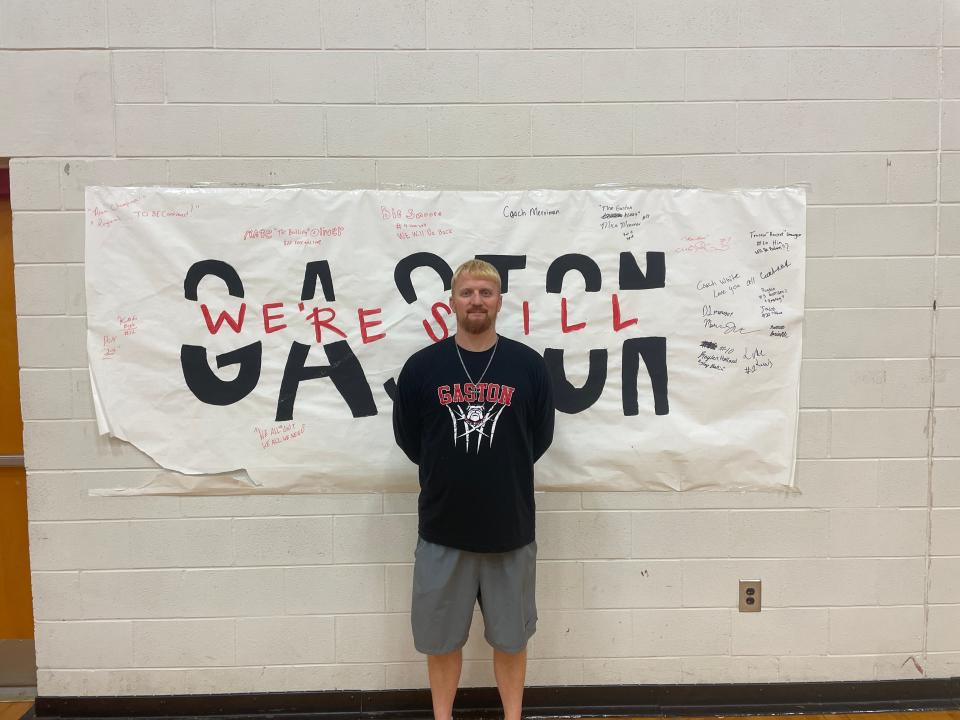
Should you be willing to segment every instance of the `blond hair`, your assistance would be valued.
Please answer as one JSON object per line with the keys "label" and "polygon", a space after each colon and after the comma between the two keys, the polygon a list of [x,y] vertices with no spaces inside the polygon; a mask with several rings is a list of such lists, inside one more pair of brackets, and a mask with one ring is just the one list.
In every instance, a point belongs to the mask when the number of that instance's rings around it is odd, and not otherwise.
{"label": "blond hair", "polygon": [[451,289],[454,289],[458,280],[465,275],[469,275],[475,278],[492,281],[496,284],[498,291],[501,289],[501,279],[498,271],[493,265],[486,261],[478,259],[471,259],[461,264],[455,271],[452,277],[451,285]]}

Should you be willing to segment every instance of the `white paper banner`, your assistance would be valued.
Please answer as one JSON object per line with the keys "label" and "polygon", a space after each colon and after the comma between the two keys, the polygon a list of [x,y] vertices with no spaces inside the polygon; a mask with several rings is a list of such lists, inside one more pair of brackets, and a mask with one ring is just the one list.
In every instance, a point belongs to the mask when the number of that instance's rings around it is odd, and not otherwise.
{"label": "white paper banner", "polygon": [[394,445],[391,424],[393,380],[411,352],[456,330],[448,305],[450,269],[477,255],[499,266],[506,290],[497,330],[544,353],[554,376],[559,414],[554,445],[536,468],[539,490],[782,489],[793,485],[804,283],[805,197],[795,188],[721,192],[681,189],[500,192],[342,192],[308,189],[194,189],[90,187],[86,197],[86,265],[89,361],[99,430],[132,443],[166,469],[203,477],[162,483],[166,491],[194,494],[245,492],[398,491],[416,489],[416,469]]}

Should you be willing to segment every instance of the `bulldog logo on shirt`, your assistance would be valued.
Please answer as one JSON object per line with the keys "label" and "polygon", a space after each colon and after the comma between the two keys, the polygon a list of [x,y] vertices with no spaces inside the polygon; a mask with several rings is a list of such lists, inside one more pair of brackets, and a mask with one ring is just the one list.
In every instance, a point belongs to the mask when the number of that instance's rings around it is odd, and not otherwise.
{"label": "bulldog logo on shirt", "polygon": [[510,406],[515,388],[494,383],[463,383],[438,387],[438,397],[441,405],[447,408],[453,425],[453,439],[456,447],[463,438],[466,452],[471,450],[471,438],[476,437],[475,449],[478,453],[485,438],[491,448],[499,418],[505,407]]}

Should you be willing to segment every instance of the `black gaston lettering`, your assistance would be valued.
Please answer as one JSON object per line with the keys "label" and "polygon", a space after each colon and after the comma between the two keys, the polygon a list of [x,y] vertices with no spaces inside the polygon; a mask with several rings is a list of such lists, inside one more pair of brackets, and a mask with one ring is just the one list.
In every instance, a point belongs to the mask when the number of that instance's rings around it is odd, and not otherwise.
{"label": "black gaston lettering", "polygon": [[416,301],[417,297],[412,281],[412,274],[415,269],[422,267],[431,267],[443,281],[444,290],[449,291],[451,287],[453,271],[444,259],[434,254],[427,252],[418,252],[401,259],[397,264],[394,271],[394,279],[396,287],[405,301],[410,304]]}
{"label": "black gaston lettering", "polygon": [[325,301],[330,302],[335,301],[335,296],[329,263],[325,260],[321,261],[311,261],[306,264],[305,269],[301,295],[301,300],[309,300],[314,298],[316,293],[316,282],[319,277]]}
{"label": "black gaston lettering", "polygon": [[217,355],[216,362],[218,369],[239,364],[239,372],[233,380],[225,381],[211,370],[207,357],[207,349],[201,346],[183,344],[181,348],[180,358],[182,371],[187,386],[200,401],[212,405],[224,406],[235,403],[247,396],[256,386],[259,380],[261,368],[262,346],[259,341],[235,350]]}
{"label": "black gaston lettering", "polygon": [[489,263],[495,267],[500,275],[501,283],[501,293],[505,295],[508,291],[510,270],[519,270],[525,268],[527,259],[525,255],[501,255],[491,254],[489,255],[475,255],[476,259],[483,260]]}
{"label": "black gaston lettering", "polygon": [[621,290],[639,290],[661,288],[665,287],[665,254],[661,252],[646,252],[646,275],[641,271],[634,256],[631,252],[621,252],[619,268],[619,286]]}
{"label": "black gaston lettering", "polygon": [[596,292],[601,289],[602,279],[600,268],[592,258],[582,254],[571,253],[557,257],[548,268],[546,278],[546,292],[551,293],[560,293],[565,275],[572,270],[576,270],[584,277],[586,292]]}
{"label": "black gaston lettering", "polygon": [[622,398],[624,414],[630,416],[639,415],[638,398],[638,383],[639,359],[642,358],[651,382],[656,416],[669,414],[667,383],[666,337],[643,337],[624,340],[622,352]]}
{"label": "black gaston lettering", "polygon": [[575,414],[583,411],[592,406],[600,398],[607,376],[607,364],[608,354],[606,349],[594,349],[589,351],[589,362],[587,378],[582,387],[578,388],[567,380],[564,365],[564,349],[547,348],[544,352],[544,359],[553,381],[556,410],[569,414]]}
{"label": "black gaston lettering", "polygon": [[294,341],[289,351],[277,403],[276,421],[292,420],[294,405],[301,381],[329,377],[347,404],[354,418],[377,415],[377,410],[370,387],[361,364],[346,341],[341,340],[322,346],[330,364],[325,366],[305,366],[311,346]]}

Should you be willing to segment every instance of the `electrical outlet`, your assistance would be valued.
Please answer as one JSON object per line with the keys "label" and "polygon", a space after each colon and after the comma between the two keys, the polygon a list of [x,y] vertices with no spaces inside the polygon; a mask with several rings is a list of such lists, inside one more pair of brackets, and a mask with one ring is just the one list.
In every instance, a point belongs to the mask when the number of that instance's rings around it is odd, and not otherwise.
{"label": "electrical outlet", "polygon": [[739,583],[739,612],[761,612],[761,581],[741,581]]}

